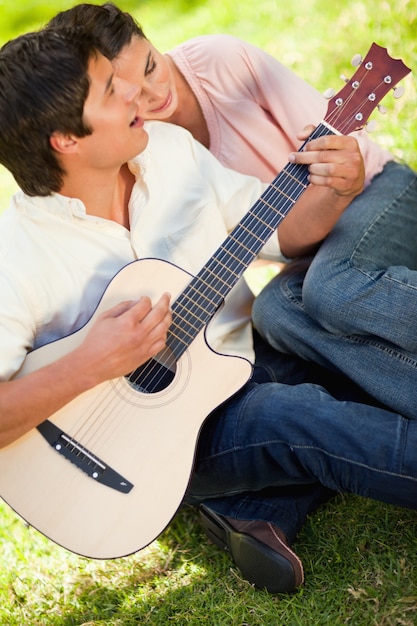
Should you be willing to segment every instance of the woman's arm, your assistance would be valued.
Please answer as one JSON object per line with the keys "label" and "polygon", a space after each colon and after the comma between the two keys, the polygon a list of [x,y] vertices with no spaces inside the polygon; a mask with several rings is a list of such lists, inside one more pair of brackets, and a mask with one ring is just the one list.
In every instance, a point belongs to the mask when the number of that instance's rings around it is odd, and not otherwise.
{"label": "woman's arm", "polygon": [[[364,189],[365,173],[364,163],[357,140],[350,136],[332,135],[318,138],[307,143],[304,151],[292,153],[289,158],[290,162],[309,165],[310,185],[280,225],[278,231],[281,250],[287,257],[293,257],[311,254],[331,230],[343,212],[351,202]],[[306,132],[299,136],[305,138]],[[307,135],[312,131],[310,126]]]}

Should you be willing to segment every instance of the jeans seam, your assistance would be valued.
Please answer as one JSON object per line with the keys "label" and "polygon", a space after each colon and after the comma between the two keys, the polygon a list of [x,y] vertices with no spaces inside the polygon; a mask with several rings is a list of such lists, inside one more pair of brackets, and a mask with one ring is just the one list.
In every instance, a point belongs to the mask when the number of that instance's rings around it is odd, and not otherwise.
{"label": "jeans seam", "polygon": [[[241,450],[253,449],[259,447],[271,446],[271,444],[286,445],[292,450],[310,450],[321,453],[327,458],[353,465],[383,475],[407,479],[417,483],[417,477],[402,473],[373,467],[365,463],[330,453],[324,449],[317,446],[309,445],[292,445],[283,440],[271,440],[269,441],[257,442],[256,444],[235,446],[231,449],[213,454],[200,460],[201,464],[208,462],[213,459],[232,454],[232,455]],[[321,482],[320,478],[306,471],[306,477],[310,478],[318,482]],[[404,436],[401,437],[402,441],[404,441]],[[287,476],[291,479],[291,474]]]}
{"label": "jeans seam", "polygon": [[362,462],[357,461],[349,459],[345,457],[332,454],[327,452],[322,449],[315,446],[299,446],[293,446],[293,449],[302,450],[311,450],[318,451],[323,454],[328,458],[335,459],[335,460],[348,463],[350,465],[354,465],[378,474],[383,475],[394,477],[407,479],[413,482],[417,482],[417,477],[412,476],[401,472],[396,472],[384,469],[377,468],[368,465]]}
{"label": "jeans seam", "polygon": [[293,303],[295,305],[302,310],[305,311],[303,300],[301,300],[295,297],[293,291],[288,287],[287,286],[286,281],[282,286],[282,288],[286,295],[287,299]]}
{"label": "jeans seam", "polygon": [[367,345],[371,346],[386,353],[394,358],[398,359],[417,370],[417,362],[416,360],[406,356],[403,353],[383,345],[378,342],[364,339],[356,335],[345,335],[344,338],[350,341],[352,341],[358,344]]}

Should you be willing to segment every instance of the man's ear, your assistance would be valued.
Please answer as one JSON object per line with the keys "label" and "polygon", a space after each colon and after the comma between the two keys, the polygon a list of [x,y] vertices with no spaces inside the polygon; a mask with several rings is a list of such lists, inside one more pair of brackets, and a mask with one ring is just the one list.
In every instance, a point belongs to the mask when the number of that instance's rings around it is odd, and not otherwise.
{"label": "man's ear", "polygon": [[77,139],[71,135],[66,135],[60,132],[56,131],[50,136],[50,143],[52,148],[57,152],[61,154],[70,154],[74,153],[77,147],[78,143]]}

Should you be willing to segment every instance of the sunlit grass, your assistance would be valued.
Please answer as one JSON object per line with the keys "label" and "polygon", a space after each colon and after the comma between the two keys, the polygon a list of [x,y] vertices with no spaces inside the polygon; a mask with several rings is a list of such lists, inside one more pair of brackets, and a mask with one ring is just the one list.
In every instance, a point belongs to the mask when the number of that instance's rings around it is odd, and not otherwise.
{"label": "sunlit grass", "polygon": [[94,561],[78,557],[53,544],[34,530],[26,527],[5,505],[0,505],[2,517],[2,549],[0,553],[0,624],[10,626],[135,626],[141,624],[164,626],[171,623],[182,625],[255,626],[353,624],[357,626],[414,626],[417,613],[417,520],[414,512],[401,509],[351,496],[338,498],[312,516],[300,535],[296,548],[305,565],[306,585],[293,596],[274,596],[255,590],[243,579],[228,557],[207,541],[199,528],[196,511],[182,509],[168,529],[148,548],[132,556],[111,561]]}

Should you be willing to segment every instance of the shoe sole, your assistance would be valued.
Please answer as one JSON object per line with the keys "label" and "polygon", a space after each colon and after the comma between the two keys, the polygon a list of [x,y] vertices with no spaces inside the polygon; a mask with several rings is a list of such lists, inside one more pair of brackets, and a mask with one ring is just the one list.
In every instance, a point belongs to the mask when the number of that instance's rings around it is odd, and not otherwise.
{"label": "shoe sole", "polygon": [[251,536],[234,530],[225,520],[203,505],[200,505],[200,517],[201,523],[210,540],[220,548],[230,553],[235,563],[245,578],[258,589],[265,589],[270,593],[292,593],[296,590],[294,569],[289,560],[266,545]]}

